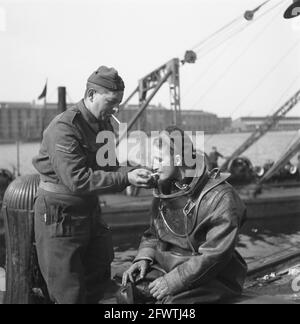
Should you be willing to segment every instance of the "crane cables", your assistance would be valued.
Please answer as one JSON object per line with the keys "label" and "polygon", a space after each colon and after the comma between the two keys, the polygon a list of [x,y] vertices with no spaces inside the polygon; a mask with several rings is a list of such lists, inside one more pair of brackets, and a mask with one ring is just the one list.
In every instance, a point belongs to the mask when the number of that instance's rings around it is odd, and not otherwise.
{"label": "crane cables", "polygon": [[[276,103],[272,105],[275,108],[271,109],[269,115],[272,116],[278,108],[279,107],[277,107],[286,96],[289,92],[294,84],[296,84],[296,81],[300,78],[300,74],[298,74],[289,84],[289,86],[281,93],[280,97],[276,102]],[[214,138],[215,134],[213,134],[204,140],[206,144],[208,143]],[[289,50],[287,56],[293,51],[295,46],[293,46],[292,49]],[[237,111],[235,111],[229,116],[231,116]],[[283,60],[282,57],[281,60]],[[297,43],[296,44],[297,46]]]}
{"label": "crane cables", "polygon": [[[289,84],[287,88],[283,91],[282,92],[276,101],[273,102],[275,103],[270,104],[270,109],[268,114],[266,115],[268,116],[272,116],[277,110],[279,105],[280,105],[284,98],[286,98],[289,92],[290,92],[294,85],[298,85],[296,86],[300,88],[300,84],[299,86],[296,82],[300,77],[300,74],[298,74]],[[246,117],[250,117],[254,114],[253,113],[251,110],[246,114],[245,115]]]}
{"label": "crane cables", "polygon": [[299,88],[300,86],[299,84],[299,87],[296,82],[300,77],[300,74],[298,74],[291,82],[288,86],[282,93],[280,97],[276,102],[276,103],[272,105],[273,107],[270,111],[269,115],[271,116],[277,111],[278,107],[284,98],[286,98],[287,95],[291,90],[294,85],[297,85]]}
{"label": "crane cables", "polygon": [[272,68],[268,70],[256,85],[238,104],[230,115],[231,116],[233,116],[238,109],[240,109],[241,105],[242,107],[252,95],[266,80],[279,66],[298,46],[300,43],[300,37],[288,50],[284,55],[280,57],[280,58]]}
{"label": "crane cables", "polygon": [[215,37],[219,34],[221,33],[238,22],[242,19],[242,16],[239,15],[238,17],[234,19],[230,22],[224,26],[219,29],[215,32],[207,37],[203,40],[191,48],[191,50],[199,52],[197,51],[200,51],[196,49],[202,46]]}
{"label": "crane cables", "polygon": [[[209,64],[207,69],[199,75],[197,77],[195,81],[186,89],[184,95],[182,96],[186,97],[188,93],[190,93],[192,88],[194,88],[199,81],[214,67],[222,56],[219,55],[218,54],[214,60],[213,59],[211,64]],[[246,24],[248,25],[244,26],[236,32],[231,35],[226,39],[209,50],[204,54],[201,57],[205,56],[228,41],[246,28],[250,26],[252,26],[252,24]],[[270,12],[274,10],[282,4],[288,0],[283,0],[278,3],[272,7],[270,8],[256,19],[255,21],[257,21]],[[242,17],[240,17],[235,19],[231,22],[213,34],[214,35],[223,30],[228,26],[232,25],[236,21]],[[211,36],[210,36],[200,43],[198,44],[203,44],[208,41]],[[227,50],[227,48],[224,49]],[[266,28],[268,27],[267,25]]]}
{"label": "crane cables", "polygon": [[[282,101],[287,95],[290,91],[293,85],[297,83],[296,82],[299,78],[300,80],[300,74],[298,74],[289,84],[287,88],[281,93],[280,97],[276,102],[275,104],[272,104],[273,108],[271,109],[270,110],[270,114],[269,112],[268,116],[272,116],[278,108],[278,107]],[[214,138],[215,134],[211,134],[210,136],[205,139],[205,144],[209,143]],[[247,114],[248,116],[250,115],[248,114]]]}
{"label": "crane cables", "polygon": [[274,21],[278,14],[277,11],[276,13],[267,23],[262,29],[258,31],[258,32],[250,41],[240,54],[232,60],[232,61],[222,73],[208,88],[201,96],[197,101],[192,107],[192,109],[196,107],[207,95],[210,91],[214,89],[214,88],[229,72],[234,66],[248,51],[255,42],[264,35],[264,33],[270,26]]}
{"label": "crane cables", "polygon": [[[218,51],[217,54],[209,64],[208,63],[206,69],[199,74],[197,76],[195,80],[187,87],[182,95],[182,98],[186,98],[187,96],[194,88],[213,68],[222,57]],[[227,46],[223,51],[223,53],[227,50]]]}
{"label": "crane cables", "polygon": [[[267,10],[255,19],[249,20],[245,19],[245,15],[241,15],[230,22],[196,45],[192,49],[198,54],[198,58],[202,58],[216,49],[225,43],[232,38],[239,34],[247,28],[252,25],[251,22],[256,22],[275,9],[288,0],[282,0]],[[221,40],[215,39],[218,35],[223,33],[228,30],[229,34],[226,38]],[[251,12],[256,12],[272,0],[268,0],[258,7]],[[237,25],[238,22],[242,22],[247,23],[241,27]],[[239,28],[234,29],[235,25]]]}

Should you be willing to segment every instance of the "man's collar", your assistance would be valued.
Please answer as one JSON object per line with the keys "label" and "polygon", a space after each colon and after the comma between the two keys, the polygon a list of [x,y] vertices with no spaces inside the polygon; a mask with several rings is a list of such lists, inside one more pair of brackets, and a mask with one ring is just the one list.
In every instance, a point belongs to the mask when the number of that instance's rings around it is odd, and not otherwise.
{"label": "man's collar", "polygon": [[79,103],[79,107],[81,114],[82,112],[83,117],[87,122],[92,129],[93,129],[95,133],[99,133],[99,132],[101,128],[101,122],[97,120],[97,119],[87,108],[84,102],[84,100],[81,100]]}

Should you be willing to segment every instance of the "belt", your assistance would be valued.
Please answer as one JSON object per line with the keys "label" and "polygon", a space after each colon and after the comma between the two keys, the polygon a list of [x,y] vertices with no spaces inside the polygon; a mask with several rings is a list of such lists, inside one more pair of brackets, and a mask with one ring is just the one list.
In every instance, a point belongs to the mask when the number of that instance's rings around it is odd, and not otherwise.
{"label": "belt", "polygon": [[52,193],[62,194],[76,196],[81,196],[81,195],[73,193],[69,188],[62,184],[56,184],[48,182],[41,181],[39,185],[39,188]]}

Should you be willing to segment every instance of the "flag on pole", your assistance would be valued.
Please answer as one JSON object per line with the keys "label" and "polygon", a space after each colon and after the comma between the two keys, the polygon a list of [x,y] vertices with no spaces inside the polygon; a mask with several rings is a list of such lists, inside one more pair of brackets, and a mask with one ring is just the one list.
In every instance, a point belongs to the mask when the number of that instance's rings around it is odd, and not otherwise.
{"label": "flag on pole", "polygon": [[47,80],[44,88],[41,94],[38,98],[38,100],[40,100],[44,98],[46,98],[47,94],[47,86],[48,80]]}

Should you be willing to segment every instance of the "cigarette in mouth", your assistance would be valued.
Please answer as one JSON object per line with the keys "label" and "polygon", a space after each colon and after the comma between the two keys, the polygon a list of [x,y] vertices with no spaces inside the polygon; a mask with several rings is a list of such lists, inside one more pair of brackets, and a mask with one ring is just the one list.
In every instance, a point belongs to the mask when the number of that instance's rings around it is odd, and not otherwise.
{"label": "cigarette in mouth", "polygon": [[159,174],[159,172],[155,172],[157,173],[152,173],[151,176],[152,177],[158,176]]}
{"label": "cigarette in mouth", "polygon": [[118,123],[119,126],[121,123],[118,119],[116,119],[118,118],[113,115],[110,116]]}

